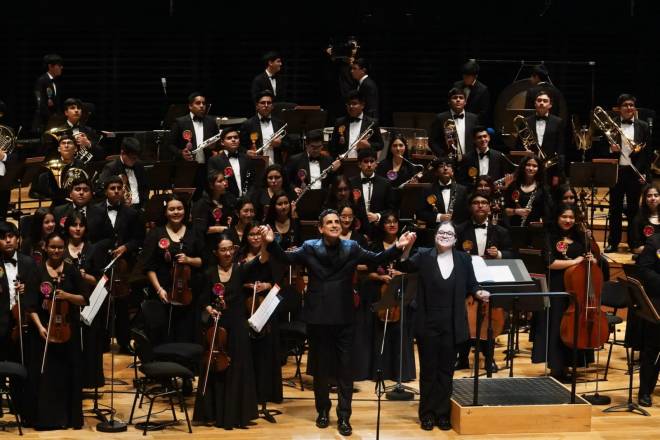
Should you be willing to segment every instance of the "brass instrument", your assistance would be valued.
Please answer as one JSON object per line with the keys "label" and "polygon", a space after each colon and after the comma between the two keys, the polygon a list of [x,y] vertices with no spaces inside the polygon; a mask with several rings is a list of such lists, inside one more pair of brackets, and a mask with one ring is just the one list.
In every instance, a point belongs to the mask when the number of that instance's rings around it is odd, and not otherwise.
{"label": "brass instrument", "polygon": [[[61,187],[67,191],[70,191],[73,181],[78,179],[82,177],[89,181],[89,176],[87,172],[81,168],[72,167],[67,170],[62,183]],[[61,179],[55,179],[59,181]],[[53,168],[50,169],[53,170]]]}
{"label": "brass instrument", "polygon": [[580,123],[579,117],[576,115],[572,115],[571,118],[572,129],[575,143],[577,149],[583,151],[583,155],[585,151],[591,148],[593,141],[593,132],[594,130],[593,119],[588,126]]}
{"label": "brass instrument", "polygon": [[263,144],[260,148],[256,150],[255,154],[259,154],[264,150],[268,149],[272,143],[276,138],[286,136],[286,128],[288,125],[288,123],[286,123],[278,130],[265,142]]}
{"label": "brass instrument", "polygon": [[[76,139],[77,149],[76,156],[75,156],[78,160],[84,164],[88,163],[93,159],[93,155],[90,150],[79,143],[78,138],[80,134],[84,134],[86,137],[86,133],[79,132],[74,134],[74,138]],[[90,143],[91,145],[91,140]]]}
{"label": "brass instrument", "polygon": [[463,155],[462,148],[456,127],[456,121],[450,118],[445,121],[443,126],[444,130],[445,141],[448,147],[454,151],[449,152],[449,156],[456,160],[457,162],[461,162],[463,159]]}
{"label": "brass instrument", "polygon": [[556,153],[550,157],[546,155],[540,146],[533,132],[530,128],[524,116],[520,115],[516,115],[513,120],[513,124],[516,135],[520,140],[525,150],[537,155],[543,163],[545,168],[547,169],[559,163],[559,158]]}
{"label": "brass instrument", "polygon": [[[593,121],[596,127],[601,130],[611,145],[620,145],[615,136],[619,135],[621,140],[620,143],[627,142],[634,154],[642,150],[645,145],[644,143],[638,144],[628,138],[623,132],[620,127],[601,106],[596,106],[593,111]],[[626,153],[625,155],[624,151],[621,145],[621,154],[629,160],[631,169],[645,185],[647,183],[646,179],[640,172],[632,162],[631,158]]]}
{"label": "brass instrument", "polygon": [[8,156],[12,153],[16,145],[16,140],[17,136],[15,135],[13,130],[9,127],[0,124],[0,151],[4,153]]}
{"label": "brass instrument", "polygon": [[190,154],[194,156],[197,152],[202,150],[212,145],[219,140],[220,140],[222,134],[222,130],[219,133],[205,140],[194,149],[190,151]]}
{"label": "brass instrument", "polygon": [[123,201],[124,205],[129,207],[132,206],[132,194],[130,186],[128,179],[128,176],[125,174],[119,174],[120,178],[122,179],[123,183],[124,200]]}

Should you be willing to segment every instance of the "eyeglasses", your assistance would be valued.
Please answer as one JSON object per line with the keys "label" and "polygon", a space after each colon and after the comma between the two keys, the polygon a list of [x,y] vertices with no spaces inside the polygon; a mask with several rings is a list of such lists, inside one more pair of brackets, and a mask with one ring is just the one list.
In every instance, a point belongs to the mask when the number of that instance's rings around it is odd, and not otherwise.
{"label": "eyeglasses", "polygon": [[446,231],[440,231],[435,235],[439,236],[448,237],[454,237],[455,235],[455,233],[454,232]]}

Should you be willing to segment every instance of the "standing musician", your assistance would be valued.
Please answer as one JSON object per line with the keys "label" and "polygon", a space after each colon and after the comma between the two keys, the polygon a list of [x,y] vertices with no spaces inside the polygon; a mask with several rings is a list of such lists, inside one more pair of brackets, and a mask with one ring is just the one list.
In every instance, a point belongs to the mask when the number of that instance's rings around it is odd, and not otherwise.
{"label": "standing musician", "polygon": [[380,109],[379,104],[378,88],[375,81],[369,76],[370,67],[368,61],[364,58],[361,57],[352,62],[350,71],[352,78],[357,82],[357,90],[363,95],[365,102],[364,114],[378,121]]}
{"label": "standing musician", "polygon": [[[642,344],[640,362],[640,382],[638,394],[638,401],[640,405],[647,407],[652,406],[652,396],[654,392],[660,370],[660,363],[657,356],[660,352],[660,325],[650,323],[642,319]],[[656,233],[647,240],[637,262],[639,269],[640,279],[656,310],[660,309],[660,234]]]}
{"label": "standing musician", "polygon": [[515,175],[515,180],[507,189],[505,193],[505,213],[511,226],[516,226],[527,225],[531,222],[537,222],[542,220],[546,214],[547,206],[547,191],[544,185],[544,169],[542,161],[536,156],[526,156],[521,161]]}
{"label": "standing musician", "polygon": [[[263,238],[268,243],[268,250],[274,259],[285,261],[289,264],[305,265],[309,272],[309,279],[302,317],[307,324],[310,350],[314,357],[313,364],[319,366],[314,373],[314,392],[317,413],[316,426],[325,429],[329,424],[329,411],[331,407],[329,396],[329,377],[336,378],[338,386],[338,430],[341,435],[349,435],[353,432],[350,423],[353,382],[351,355],[353,336],[354,307],[352,277],[358,264],[383,263],[397,257],[403,248],[411,248],[416,236],[411,232],[404,233],[394,246],[384,252],[377,254],[364,250],[354,240],[340,240],[341,229],[339,214],[333,210],[324,210],[319,216],[319,231],[323,238],[305,241],[302,246],[292,251],[284,252],[275,240],[274,232],[270,229]],[[336,371],[328,371],[336,367]]]}
{"label": "standing musician", "polygon": [[[124,204],[124,183],[120,176],[112,176],[103,182],[105,193],[105,199],[89,208],[87,218],[90,242],[99,248],[98,252],[105,257],[100,263],[104,266],[117,256],[123,259],[128,263],[128,267],[132,267],[138,251],[144,240],[144,227],[136,210]],[[131,352],[128,350],[129,336],[128,297],[115,297],[116,329],[117,340],[123,352]]]}
{"label": "standing musician", "polygon": [[56,54],[46,54],[43,59],[44,69],[47,71],[36,80],[33,91],[36,99],[36,106],[32,129],[36,134],[40,134],[47,125],[50,117],[62,112],[62,103],[60,86],[56,79],[61,76],[63,68],[63,58]]}
{"label": "standing musician", "polygon": [[[339,155],[346,152],[357,141],[356,148],[349,152],[347,157],[352,158],[356,158],[360,149],[370,148],[376,151],[380,151],[383,146],[383,141],[380,133],[380,129],[377,124],[377,120],[369,116],[364,113],[365,105],[365,99],[362,93],[357,91],[350,91],[345,99],[347,116],[340,117],[336,120],[331,138],[328,147],[330,153],[335,158]],[[370,125],[373,132],[368,138],[363,139],[358,142],[360,135],[365,132]]]}
{"label": "standing musician", "polygon": [[282,120],[272,117],[274,94],[268,90],[264,90],[257,93],[255,100],[256,115],[246,120],[239,128],[240,136],[240,143],[249,155],[254,155],[258,149],[262,148],[265,142],[269,142],[269,146],[264,148],[259,154],[268,156],[270,164],[276,163],[283,164],[288,152],[288,145],[285,136],[280,135],[273,137],[285,124]]}
{"label": "standing musician", "polygon": [[453,248],[456,241],[456,233],[451,223],[441,223],[435,235],[435,247],[419,248],[411,258],[407,259],[407,253],[402,257],[401,269],[407,273],[418,272],[417,309],[415,319],[415,332],[419,348],[420,366],[420,395],[419,416],[422,429],[431,431],[436,424],[443,430],[451,430],[450,413],[450,399],[452,392],[452,382],[456,357],[456,345],[467,341],[468,333],[465,300],[469,294],[483,301],[487,301],[490,293],[484,290],[479,290],[470,257],[466,254]]}
{"label": "standing musician", "polygon": [[111,176],[126,176],[125,189],[130,190],[130,196],[129,204],[134,208],[138,210],[145,206],[149,198],[149,188],[146,174],[144,166],[139,159],[141,148],[139,140],[134,137],[126,137],[122,139],[119,157],[105,164],[100,174],[99,179],[103,183]]}
{"label": "standing musician", "polygon": [[[229,356],[229,365],[223,372],[212,365],[210,369],[208,359],[203,359],[193,417],[193,421],[227,429],[240,428],[247,428],[251,420],[258,418],[257,391],[254,374],[254,368],[246,318],[244,282],[246,275],[268,261],[268,254],[263,247],[258,257],[240,266],[235,260],[235,250],[238,242],[223,232],[218,240],[215,251],[218,264],[209,267],[205,273],[203,287],[200,294],[200,308],[207,313],[210,321],[210,332],[213,336],[214,320],[219,319],[217,327],[226,330],[226,346],[214,347],[214,351],[221,352]],[[211,337],[208,342],[218,342]],[[266,234],[265,226],[260,234]]]}
{"label": "standing musician", "polygon": [[196,153],[194,157],[190,152],[193,150],[205,140],[214,136],[219,132],[217,123],[214,118],[206,115],[207,109],[206,98],[202,93],[194,91],[188,97],[188,104],[189,114],[176,118],[170,130],[170,137],[168,146],[171,157],[177,160],[195,161],[201,164],[205,164],[211,155],[211,148],[206,148]]}
{"label": "standing musician", "polygon": [[92,128],[81,123],[82,111],[82,101],[77,98],[67,98],[64,102],[64,114],[66,118],[66,124],[73,136],[79,152],[84,149],[93,156],[91,160],[97,161],[102,160],[106,157],[105,150],[99,145],[100,139],[96,131]]}
{"label": "standing musician", "polygon": [[559,115],[559,104],[563,97],[562,93],[558,88],[554,86],[550,80],[549,73],[544,65],[538,65],[533,67],[529,80],[532,85],[526,90],[525,107],[527,109],[535,108],[535,100],[538,94],[541,90],[545,90],[549,94],[551,101],[557,105],[551,109],[551,113],[556,116]]}
{"label": "standing musician", "polygon": [[[466,99],[465,95],[462,89],[458,88],[452,88],[448,93],[448,100],[449,110],[438,114],[433,121],[430,131],[429,140],[431,149],[436,156],[443,156],[452,153],[454,148],[460,148],[463,156],[473,150],[473,138],[471,134],[478,123],[478,116],[474,114],[465,111]],[[450,119],[454,119],[458,138],[457,140],[460,145],[451,146],[447,144],[445,133],[445,123]]]}
{"label": "standing musician", "polygon": [[425,222],[428,228],[434,228],[436,224],[450,221],[456,224],[463,222],[467,217],[467,201],[468,193],[465,187],[455,182],[454,177],[454,162],[446,156],[442,156],[437,160],[432,163],[435,173],[436,179],[430,188],[424,191],[422,199],[419,202],[417,213],[417,218]]}
{"label": "standing musician", "polygon": [[333,162],[331,158],[326,155],[321,154],[323,146],[323,132],[319,129],[307,131],[305,142],[305,151],[292,156],[286,161],[285,168],[288,181],[297,195],[307,186],[317,179],[325,169],[333,165],[332,171],[324,179],[316,181],[310,189],[314,190],[327,189],[329,183],[334,175],[334,171],[338,169],[341,164],[337,161]]}
{"label": "standing musician", "polygon": [[63,226],[66,219],[69,216],[74,212],[79,212],[86,216],[87,210],[92,200],[92,190],[90,182],[82,173],[81,175],[73,178],[69,182],[68,187],[70,203],[57,206],[53,209],[55,220],[58,225]]}
{"label": "standing musician", "polygon": [[502,152],[490,148],[489,144],[491,139],[486,127],[482,126],[476,126],[471,133],[476,147],[473,151],[468,152],[461,167],[460,180],[461,184],[474,189],[477,177],[484,175],[488,175],[494,180],[498,180],[505,176],[510,167],[507,159]]}
{"label": "standing musician", "polygon": [[480,67],[476,61],[471,60],[462,65],[462,80],[455,82],[453,86],[455,88],[462,89],[465,95],[466,100],[465,109],[466,111],[477,115],[479,119],[479,123],[485,125],[489,123],[490,103],[490,93],[488,87],[480,81],[478,79]]}
{"label": "standing musician", "polygon": [[[629,223],[634,219],[639,209],[639,203],[643,181],[631,166],[636,167],[640,174],[649,182],[650,157],[653,151],[648,123],[636,117],[636,99],[633,95],[625,93],[619,96],[617,101],[620,111],[620,115],[612,119],[619,125],[626,139],[619,139],[618,143],[609,146],[609,156],[619,159],[618,176],[616,185],[610,189],[610,234],[605,252],[616,252],[622,235],[622,215],[624,211],[624,194],[626,201],[625,215]],[[635,151],[629,141],[633,141],[637,144],[644,145],[639,151]]]}
{"label": "standing musician", "polygon": [[224,150],[210,159],[208,165],[208,173],[212,170],[218,170],[223,172],[229,185],[228,190],[237,198],[246,196],[249,190],[257,178],[255,169],[251,159],[244,153],[239,150],[239,133],[236,129],[230,128],[226,128],[221,132],[220,143]]}
{"label": "standing musician", "polygon": [[[199,328],[197,314],[200,276],[199,271],[202,266],[202,260],[203,244],[197,232],[187,225],[187,210],[183,202],[174,195],[166,199],[161,222],[164,226],[159,226],[149,232],[144,246],[145,256],[145,270],[153,291],[164,304],[169,304],[170,320],[167,335],[162,335],[163,339],[178,342],[196,342]],[[175,298],[173,294],[178,288],[180,282],[183,291],[189,290],[192,296],[187,298]],[[179,277],[175,277],[177,265],[189,270],[187,278],[185,272]]]}
{"label": "standing musician", "polygon": [[265,71],[255,76],[251,84],[251,96],[252,102],[258,101],[258,94],[265,90],[271,91],[274,101],[280,102],[287,101],[287,93],[286,80],[280,72],[283,64],[281,55],[274,51],[270,51],[263,56],[263,60]]}
{"label": "standing musician", "polygon": [[38,268],[36,279],[40,284],[38,289],[27,292],[26,305],[31,317],[30,346],[31,352],[28,364],[28,377],[26,398],[31,402],[29,411],[25,418],[36,429],[64,429],[68,428],[81,429],[84,422],[82,412],[82,355],[79,326],[79,306],[87,305],[88,297],[84,282],[77,268],[64,260],[65,239],[62,233],[55,231],[45,238],[47,257]]}
{"label": "standing musician", "polygon": [[[251,197],[254,202],[257,212],[257,218],[262,219],[264,218],[269,208],[270,201],[275,193],[284,192],[289,192],[290,187],[286,179],[284,171],[281,165],[277,164],[273,164],[266,167],[263,176],[263,184],[257,188],[253,188]],[[294,195],[293,190],[290,195]]]}
{"label": "standing musician", "polygon": [[641,205],[639,211],[628,229],[629,238],[629,242],[631,246],[631,251],[636,254],[641,254],[644,248],[644,244],[649,237],[660,232],[660,188],[656,185],[648,185],[643,189],[641,200]]}
{"label": "standing musician", "polygon": [[[504,227],[493,224],[489,220],[491,213],[491,198],[483,192],[476,191],[468,199],[470,217],[467,221],[457,226],[456,230],[458,247],[471,255],[478,255],[487,259],[513,258],[514,254],[509,233]],[[459,350],[456,369],[469,368],[469,344],[466,344]],[[497,371],[498,369],[491,352],[492,366],[492,371]],[[490,347],[494,347],[494,343],[490,343]]]}

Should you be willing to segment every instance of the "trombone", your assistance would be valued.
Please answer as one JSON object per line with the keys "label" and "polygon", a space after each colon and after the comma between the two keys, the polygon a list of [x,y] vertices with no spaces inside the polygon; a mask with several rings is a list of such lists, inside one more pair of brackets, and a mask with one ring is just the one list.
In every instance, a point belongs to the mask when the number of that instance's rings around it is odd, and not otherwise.
{"label": "trombone", "polygon": [[286,129],[289,123],[285,123],[281,128],[274,133],[273,134],[260,148],[256,150],[255,154],[259,154],[263,151],[269,149],[272,143],[276,138],[286,136]]}
{"label": "trombone", "polygon": [[444,130],[445,141],[448,147],[453,151],[449,153],[450,156],[454,156],[457,162],[461,162],[463,158],[462,148],[456,127],[456,120],[450,118],[445,121],[443,126]]}
{"label": "trombone", "polygon": [[556,153],[549,157],[547,157],[538,142],[525,117],[521,115],[516,115],[513,120],[513,126],[517,136],[520,140],[524,149],[529,152],[536,153],[543,163],[546,169],[558,164],[559,159]]}

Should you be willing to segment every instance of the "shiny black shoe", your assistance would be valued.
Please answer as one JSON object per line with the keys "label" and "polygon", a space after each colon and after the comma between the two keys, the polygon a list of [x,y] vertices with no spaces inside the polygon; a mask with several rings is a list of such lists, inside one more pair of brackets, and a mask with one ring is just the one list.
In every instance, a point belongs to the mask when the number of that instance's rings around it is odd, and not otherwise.
{"label": "shiny black shoe", "polygon": [[422,420],[420,425],[423,430],[429,431],[433,430],[433,429],[435,425],[433,418],[428,417]]}
{"label": "shiny black shoe", "polygon": [[440,429],[444,431],[451,430],[452,428],[451,423],[449,417],[445,416],[440,416],[438,419],[437,423]]}
{"label": "shiny black shoe", "polygon": [[604,250],[605,253],[614,253],[618,251],[618,243],[617,245],[609,244]]}
{"label": "shiny black shoe", "polygon": [[341,417],[338,421],[337,427],[339,432],[342,436],[350,436],[352,433],[352,428],[350,424],[348,419],[342,418]]}
{"label": "shiny black shoe", "polygon": [[319,428],[323,429],[328,427],[329,425],[329,416],[328,411],[321,411],[320,413],[319,411],[316,421],[316,426]]}
{"label": "shiny black shoe", "polygon": [[639,394],[638,399],[639,406],[640,405],[646,407],[651,407],[652,405],[652,399],[650,395],[648,394]]}

